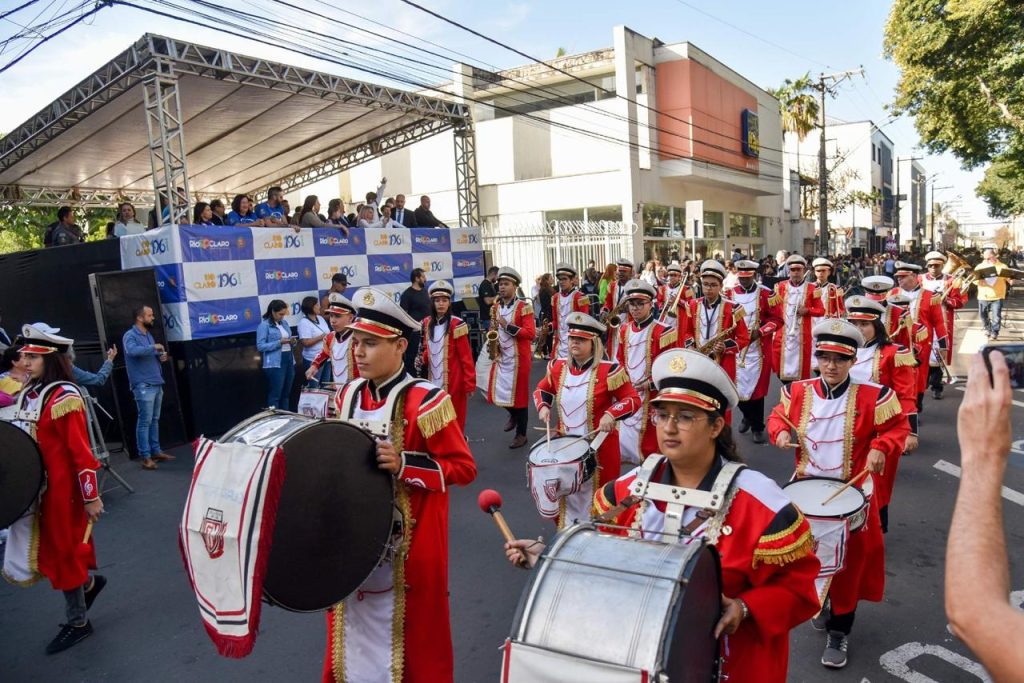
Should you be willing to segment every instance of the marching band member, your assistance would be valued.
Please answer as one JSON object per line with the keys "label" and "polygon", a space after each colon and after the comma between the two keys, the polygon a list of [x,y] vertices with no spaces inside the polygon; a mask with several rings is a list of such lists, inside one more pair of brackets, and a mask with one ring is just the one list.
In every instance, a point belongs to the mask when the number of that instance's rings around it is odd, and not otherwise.
{"label": "marching band member", "polygon": [[737,361],[736,384],[740,399],[738,406],[743,416],[739,432],[752,431],[753,441],[758,444],[768,443],[765,433],[764,400],[768,392],[771,373],[770,359],[772,336],[783,323],[777,318],[778,310],[770,305],[771,290],[755,281],[755,277],[759,264],[748,259],[735,262],[739,279],[738,285],[726,293],[727,297],[742,307],[745,313],[744,321],[749,333],[750,342],[739,354]]}
{"label": "marching band member", "polygon": [[745,308],[734,301],[722,298],[722,287],[726,274],[725,268],[716,260],[706,260],[701,264],[700,275],[703,296],[688,303],[690,324],[690,329],[684,340],[686,344],[708,355],[723,367],[731,379],[735,381],[737,354],[749,345],[749,335],[745,319]]}
{"label": "marching band member", "polygon": [[306,379],[311,380],[317,376],[323,363],[330,359],[332,372],[332,381],[339,386],[359,376],[353,357],[352,338],[351,332],[347,329],[354,319],[356,310],[351,301],[339,293],[332,292],[328,296],[328,317],[333,333],[327,336],[319,353],[311,362],[310,368],[306,371]]}
{"label": "marching band member", "polygon": [[[737,465],[741,461],[723,416],[726,410],[737,405],[737,390],[722,368],[707,357],[690,350],[672,349],[655,360],[653,373],[658,392],[653,401],[659,451],[642,466],[604,486],[595,496],[594,513],[611,515],[609,532],[663,541],[677,526],[682,544],[700,537],[716,547],[722,564],[722,614],[714,632],[721,639],[722,674],[731,681],[778,683],[786,681],[790,630],[812,616],[819,607],[814,584],[820,565],[813,553],[813,538],[807,521],[773,481],[757,471]],[[673,525],[664,502],[641,497],[630,506],[633,485],[639,479],[709,492],[720,478],[727,483],[726,501],[717,512],[682,505],[682,519]],[[507,556],[513,563],[533,565],[545,547],[535,541],[517,540],[506,545]],[[626,507],[616,514],[611,510],[621,503]]]}
{"label": "marching band member", "polygon": [[350,326],[360,378],[346,384],[337,399],[339,418],[390,424],[388,439],[377,442],[377,466],[395,477],[395,506],[401,517],[395,528],[394,548],[357,591],[327,613],[328,636],[322,679],[327,683],[350,681],[421,681],[443,683],[453,681],[453,659],[448,599],[448,487],[469,484],[476,476],[476,467],[447,392],[431,384],[408,376],[404,369],[404,355],[411,337],[421,326],[385,293],[369,287],[357,293],[358,317]]}
{"label": "marching band member", "polygon": [[[955,278],[951,275],[941,272],[947,261],[946,255],[937,251],[931,251],[925,256],[927,272],[921,276],[920,281],[923,288],[932,292],[933,296],[942,299],[942,309],[948,340],[943,359],[947,367],[951,367],[953,360],[953,354],[955,311],[965,306],[966,298],[959,287],[953,284]],[[943,353],[936,340],[933,344],[928,377],[928,381],[934,399],[941,400],[943,391],[943,369],[937,358]]]}
{"label": "marching band member", "polygon": [[86,410],[81,392],[73,382],[70,358],[66,355],[74,340],[26,326],[18,342],[30,379],[18,397],[15,423],[36,439],[45,473],[45,486],[31,511],[12,525],[4,554],[3,576],[8,581],[26,587],[46,576],[53,588],[64,593],[67,621],[46,648],[46,654],[55,654],[71,647],[92,634],[93,629],[86,612],[107,582],[102,575],[88,573],[96,568],[95,548],[92,536],[84,543],[88,523],[97,521],[104,508],[100,495],[96,473],[100,466],[93,454],[88,434]]}
{"label": "marching band member", "polygon": [[789,273],[789,279],[776,284],[769,303],[780,311],[777,316],[782,322],[781,327],[773,337],[773,366],[781,381],[785,383],[795,380],[809,378],[811,374],[812,317],[825,315],[821,299],[816,294],[816,284],[805,282],[806,259],[796,253],[784,261]]}
{"label": "marching band member", "polygon": [[[849,374],[864,339],[857,327],[844,320],[835,319],[822,322],[814,330],[815,352],[821,377],[783,385],[779,404],[775,406],[768,420],[769,436],[777,447],[787,449],[794,445],[789,428],[796,425],[796,477],[821,476],[847,481],[866,470],[883,476],[889,463],[901,453],[909,435],[909,425],[896,392],[889,387],[854,381]],[[844,567],[832,577],[822,612],[828,637],[821,661],[828,668],[841,668],[847,664],[849,640],[858,600],[879,601],[883,598],[885,578],[884,546],[877,501],[871,498],[866,526],[849,536]]]}
{"label": "marching band member", "polygon": [[[683,284],[683,275],[682,266],[673,261],[667,268],[667,283],[659,286],[657,290],[656,306],[660,312],[659,319],[675,329],[680,329],[680,316],[685,317],[688,311],[686,304],[695,297],[693,290],[688,286],[680,293],[680,288]],[[670,311],[665,308],[670,308],[675,305],[674,309]]]}
{"label": "marching band member", "polygon": [[617,279],[609,284],[601,312],[604,316],[621,303],[625,295],[626,288],[627,283],[634,277],[634,265],[629,259],[621,258],[616,261],[616,269]]}
{"label": "marching band member", "polygon": [[451,302],[454,290],[447,281],[439,280],[429,287],[428,292],[431,298],[432,315],[422,321],[421,326],[426,332],[420,363],[427,369],[426,380],[445,390],[450,397],[461,429],[465,430],[468,397],[476,390],[475,368],[468,337],[469,327],[463,320],[451,314]]}
{"label": "marching band member", "polygon": [[558,285],[558,290],[552,298],[552,334],[554,338],[551,354],[551,359],[568,359],[569,353],[568,317],[574,312],[589,313],[590,307],[590,302],[588,298],[577,286],[577,271],[571,264],[561,263],[556,266],[556,277]]}
{"label": "marching band member", "polygon": [[[901,320],[902,311],[888,305],[888,295],[895,286],[895,281],[887,276],[882,275],[878,276],[869,276],[862,279],[861,285],[865,291],[865,297],[878,302],[887,310],[882,318],[885,325],[886,333],[892,341],[899,343],[900,340],[896,338]],[[913,347],[902,344],[907,349]]]}
{"label": "marching band member", "polygon": [[[904,452],[912,452],[918,447],[918,432],[916,363],[912,351],[889,340],[882,317],[887,309],[881,303],[861,296],[853,296],[844,301],[848,320],[856,326],[866,341],[857,351],[857,356],[849,374],[854,382],[873,383],[892,388],[898,396],[902,410],[907,417],[910,429]],[[888,462],[883,474],[873,476],[876,483],[874,494],[878,501],[882,532],[887,534],[888,518],[888,505],[892,495],[900,458],[896,456]]]}
{"label": "marching band member", "polygon": [[[608,434],[598,450],[598,469],[592,477],[593,485],[563,498],[557,521],[559,530],[574,520],[588,520],[596,489],[619,476],[620,460],[617,422],[631,416],[641,408],[641,401],[624,367],[616,362],[604,360],[601,338],[606,332],[605,326],[587,314],[575,312],[567,319],[570,358],[551,360],[544,376],[533,393],[533,399],[541,420],[560,435],[587,436],[597,429]],[[552,422],[552,407],[556,400],[558,405]]]}
{"label": "marching band member", "polygon": [[817,258],[811,263],[816,279],[815,283],[818,295],[821,299],[824,312],[822,316],[812,318],[812,325],[817,325],[823,318],[841,318],[844,314],[843,300],[844,290],[830,280],[834,272],[834,265],[828,258]]}
{"label": "marching band member", "polygon": [[925,354],[918,356],[918,412],[923,411],[923,396],[927,387],[930,364],[927,360],[930,356],[933,343],[945,353],[948,343],[944,318],[938,296],[920,286],[919,276],[922,269],[919,265],[897,261],[895,265],[895,272],[898,285],[890,294],[903,294],[911,300],[908,311],[910,319],[913,323],[921,323],[925,325],[927,332],[924,344]]}
{"label": "marching band member", "polygon": [[494,303],[492,314],[497,323],[499,355],[491,367],[486,395],[488,402],[506,409],[510,415],[503,431],[515,431],[515,437],[508,447],[514,449],[526,445],[529,393],[529,376],[532,359],[532,343],[536,335],[536,325],[530,301],[517,297],[517,290],[522,280],[518,272],[509,266],[499,269],[497,281],[498,295]]}
{"label": "marching band member", "polygon": [[617,339],[617,358],[619,365],[624,366],[641,400],[641,407],[621,424],[619,436],[622,460],[637,464],[658,447],[653,429],[649,429],[649,403],[651,384],[651,370],[654,360],[666,350],[678,346],[679,332],[657,321],[653,314],[653,299],[657,295],[652,285],[638,279],[632,279],[623,288],[628,304],[629,321],[612,332]]}

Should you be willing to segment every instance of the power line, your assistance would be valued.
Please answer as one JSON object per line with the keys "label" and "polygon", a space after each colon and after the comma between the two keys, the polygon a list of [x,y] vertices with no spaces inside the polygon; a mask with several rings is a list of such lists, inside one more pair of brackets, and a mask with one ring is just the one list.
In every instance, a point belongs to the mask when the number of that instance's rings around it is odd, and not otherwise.
{"label": "power line", "polygon": [[47,42],[70,29],[90,16],[95,14],[108,5],[102,4],[99,4],[91,10],[84,13],[80,16],[56,31],[44,37],[29,48],[0,68],[0,74],[2,74],[17,64]]}

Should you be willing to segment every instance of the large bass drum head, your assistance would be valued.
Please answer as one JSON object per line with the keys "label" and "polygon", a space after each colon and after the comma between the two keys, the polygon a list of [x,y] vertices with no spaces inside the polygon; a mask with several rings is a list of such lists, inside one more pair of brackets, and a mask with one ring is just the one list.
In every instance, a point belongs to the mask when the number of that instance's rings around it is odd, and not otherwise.
{"label": "large bass drum head", "polygon": [[714,637],[714,630],[721,613],[721,599],[720,560],[717,552],[712,546],[705,546],[693,555],[684,575],[686,582],[680,589],[684,593],[678,602],[664,640],[666,657],[665,670],[671,683],[707,683],[718,680],[719,643]]}
{"label": "large bass drum head", "polygon": [[35,441],[30,435],[15,425],[8,422],[0,422],[0,529],[7,528],[22,516],[37,498],[43,482],[44,471],[41,456]]}
{"label": "large bass drum head", "polygon": [[393,483],[391,475],[377,467],[375,443],[368,433],[346,423],[334,421],[315,421],[281,441],[286,463],[285,481],[281,491],[271,549],[264,584],[264,595],[272,603],[289,610],[302,612],[324,610],[339,602],[357,589],[382,559],[392,531]]}

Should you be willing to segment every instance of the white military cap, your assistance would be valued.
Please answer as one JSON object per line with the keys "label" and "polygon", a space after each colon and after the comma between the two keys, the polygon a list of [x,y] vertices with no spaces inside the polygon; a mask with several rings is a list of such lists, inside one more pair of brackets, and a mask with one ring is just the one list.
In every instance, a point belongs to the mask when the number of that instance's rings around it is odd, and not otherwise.
{"label": "white military cap", "polygon": [[362,288],[355,297],[355,302],[358,307],[356,320],[349,326],[349,330],[364,332],[379,337],[392,339],[402,337],[408,338],[411,333],[420,329],[420,324],[401,308],[387,293],[375,288]]}
{"label": "white military cap", "polygon": [[628,281],[624,287],[624,295],[626,299],[637,298],[645,298],[653,300],[656,296],[656,292],[653,286],[643,280],[634,278]]}
{"label": "white military cap", "polygon": [[587,339],[592,339],[604,334],[608,330],[606,326],[593,317],[587,314],[579,312],[574,312],[568,316],[568,336],[573,337],[579,337]]}
{"label": "white military cap", "polygon": [[814,326],[812,333],[816,350],[832,352],[848,356],[855,356],[858,348],[864,346],[864,339],[862,334],[856,326],[846,320],[838,319],[829,319],[821,322]]}
{"label": "white military cap", "polygon": [[696,351],[684,349],[671,349],[658,356],[652,364],[652,377],[658,393],[650,400],[653,404],[670,402],[686,404],[700,409],[722,413],[738,404],[739,398],[736,386],[719,364],[707,356]]}
{"label": "white military cap", "polygon": [[716,260],[712,259],[708,259],[703,262],[700,267],[700,277],[713,276],[723,281],[726,276],[726,271],[723,265]]}
{"label": "white military cap", "polygon": [[848,320],[865,320],[869,321],[877,319],[885,313],[885,306],[880,302],[865,296],[852,296],[845,299],[846,316]]}

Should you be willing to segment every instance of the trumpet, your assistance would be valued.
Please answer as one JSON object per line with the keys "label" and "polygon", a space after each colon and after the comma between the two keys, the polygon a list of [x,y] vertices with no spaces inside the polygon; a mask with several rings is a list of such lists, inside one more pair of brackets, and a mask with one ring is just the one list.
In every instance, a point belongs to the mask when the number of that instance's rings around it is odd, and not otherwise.
{"label": "trumpet", "polygon": [[940,347],[937,349],[933,349],[932,353],[934,358],[938,361],[938,364],[946,378],[946,384],[952,385],[956,383],[957,379],[952,374],[943,356],[944,349]]}
{"label": "trumpet", "polygon": [[628,299],[623,298],[623,300],[612,309],[609,312],[606,318],[606,324],[611,328],[616,328],[620,326],[622,322],[620,315],[628,304]]}
{"label": "trumpet", "polygon": [[500,354],[499,346],[498,323],[498,304],[496,300],[491,308],[490,323],[490,328],[486,334],[486,338],[487,352],[490,360],[493,361],[497,360]]}
{"label": "trumpet", "polygon": [[690,278],[693,274],[688,272],[685,278],[682,279],[679,286],[678,291],[671,305],[666,307],[659,317],[659,322],[664,322],[666,317],[677,318],[678,316],[678,306],[684,293],[687,289]]}
{"label": "trumpet", "polygon": [[545,347],[552,330],[552,324],[545,315],[542,319],[540,334],[537,337],[535,348],[535,353],[542,353]]}
{"label": "trumpet", "polygon": [[972,269],[969,262],[954,251],[949,250],[947,256],[947,260],[942,269],[942,274],[952,276],[948,282],[944,283],[943,289],[939,298],[941,304],[954,288],[959,288],[962,293],[966,293],[975,278],[971,272]]}

